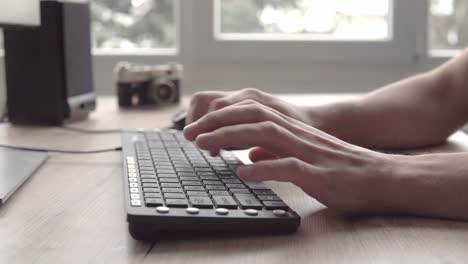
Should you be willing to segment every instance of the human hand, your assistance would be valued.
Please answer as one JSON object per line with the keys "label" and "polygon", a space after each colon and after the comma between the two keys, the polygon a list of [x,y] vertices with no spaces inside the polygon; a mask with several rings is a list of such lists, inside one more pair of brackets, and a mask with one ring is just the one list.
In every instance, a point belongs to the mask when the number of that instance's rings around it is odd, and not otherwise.
{"label": "human hand", "polygon": [[219,110],[210,112],[185,128],[184,133],[187,139],[193,141],[201,148],[216,154],[220,149],[233,148],[248,148],[255,147],[249,155],[254,164],[239,167],[238,174],[244,181],[258,181],[271,180],[291,182],[303,189],[306,193],[330,207],[347,211],[371,211],[377,208],[385,186],[385,182],[392,173],[394,163],[392,156],[375,152],[347,143],[297,120],[270,107],[251,100],[247,100],[223,108]]}
{"label": "human hand", "polygon": [[210,91],[200,92],[193,95],[187,114],[187,124],[194,122],[208,113],[212,112],[237,103],[247,100],[253,100],[269,107],[283,114],[298,120],[308,123],[308,117],[304,110],[300,107],[289,103],[263,91],[253,88],[246,88],[237,91],[229,92]]}

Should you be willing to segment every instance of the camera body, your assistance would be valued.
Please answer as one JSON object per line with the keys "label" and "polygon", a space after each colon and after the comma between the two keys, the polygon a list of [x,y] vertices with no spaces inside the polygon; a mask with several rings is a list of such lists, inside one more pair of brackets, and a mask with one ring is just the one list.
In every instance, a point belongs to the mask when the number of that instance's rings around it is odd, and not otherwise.
{"label": "camera body", "polygon": [[126,62],[122,62],[117,65],[115,69],[115,73],[117,78],[117,93],[119,106],[124,107],[151,105],[164,105],[177,104],[180,102],[181,90],[180,86],[183,73],[183,67],[179,64],[145,65],[137,65]]}

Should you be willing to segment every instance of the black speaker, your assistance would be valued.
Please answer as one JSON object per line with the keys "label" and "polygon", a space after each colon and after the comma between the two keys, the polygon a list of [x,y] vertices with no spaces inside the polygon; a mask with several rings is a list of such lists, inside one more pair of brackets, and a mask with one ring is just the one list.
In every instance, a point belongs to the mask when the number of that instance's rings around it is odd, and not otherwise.
{"label": "black speaker", "polygon": [[68,120],[72,121],[87,118],[89,112],[95,109],[96,97],[93,89],[89,3],[66,3],[54,1],[41,1],[41,27],[27,28],[12,28],[4,30],[4,39],[8,119],[15,124],[40,125],[61,125]]}

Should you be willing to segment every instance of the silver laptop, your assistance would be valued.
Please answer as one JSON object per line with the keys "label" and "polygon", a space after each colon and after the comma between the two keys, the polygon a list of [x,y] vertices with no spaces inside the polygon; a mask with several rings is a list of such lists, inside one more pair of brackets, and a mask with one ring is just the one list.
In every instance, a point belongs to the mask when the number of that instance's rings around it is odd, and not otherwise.
{"label": "silver laptop", "polygon": [[8,198],[42,165],[48,158],[48,153],[14,150],[4,148],[0,148],[0,205],[3,205]]}

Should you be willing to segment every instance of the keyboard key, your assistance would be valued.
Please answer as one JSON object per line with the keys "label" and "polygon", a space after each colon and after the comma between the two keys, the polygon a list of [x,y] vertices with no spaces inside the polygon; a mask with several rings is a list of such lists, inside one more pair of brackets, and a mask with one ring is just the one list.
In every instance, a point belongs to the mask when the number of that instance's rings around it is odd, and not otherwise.
{"label": "keyboard key", "polygon": [[162,183],[160,184],[162,188],[163,187],[176,188],[180,188],[182,186],[178,183]]}
{"label": "keyboard key", "polygon": [[183,192],[182,188],[162,188],[163,193],[164,192],[173,193],[183,193]]}
{"label": "keyboard key", "polygon": [[165,202],[166,206],[171,207],[180,207],[185,208],[183,207],[188,207],[188,203],[186,199],[166,199]]}
{"label": "keyboard key", "polygon": [[223,178],[222,181],[226,184],[239,184],[243,183],[238,179],[235,179]]}
{"label": "keyboard key", "polygon": [[242,189],[245,188],[245,185],[241,184],[226,184],[227,187],[231,189],[232,188],[238,189]]}
{"label": "keyboard key", "polygon": [[175,171],[173,170],[168,170],[158,169],[157,172],[159,174],[175,174]]}
{"label": "keyboard key", "polygon": [[159,181],[161,183],[179,183],[179,180],[175,178],[160,178]]}
{"label": "keyboard key", "polygon": [[280,209],[284,210],[288,209],[288,205],[285,203],[281,201],[264,201],[263,203],[268,210]]}
{"label": "keyboard key", "polygon": [[151,192],[156,193],[160,192],[160,188],[143,188],[143,192]]}
{"label": "keyboard key", "polygon": [[202,186],[184,186],[184,189],[188,191],[203,191],[206,189]]}
{"label": "keyboard key", "polygon": [[155,207],[164,205],[163,204],[163,202],[161,198],[146,198],[145,200],[146,206],[151,207]]}
{"label": "keyboard key", "polygon": [[193,207],[202,208],[213,208],[213,204],[210,198],[209,197],[205,197],[191,196],[193,197],[189,197],[190,203],[191,203]]}
{"label": "keyboard key", "polygon": [[233,195],[235,196],[235,197],[240,204],[243,209],[261,209],[263,206],[257,199],[254,195],[250,194],[241,194],[237,193]]}
{"label": "keyboard key", "polygon": [[250,189],[255,190],[270,190],[270,188],[266,186],[263,182],[244,182]]}
{"label": "keyboard key", "polygon": [[211,172],[199,172],[198,174],[201,176],[199,177],[204,176],[213,176],[217,178],[218,178],[215,173]]}
{"label": "keyboard key", "polygon": [[231,209],[237,208],[237,204],[235,200],[230,196],[213,196],[213,199],[216,205],[216,207],[219,207]]}
{"label": "keyboard key", "polygon": [[162,198],[162,197],[161,193],[150,193],[146,192],[148,193],[144,193],[144,197],[147,198]]}
{"label": "keyboard key", "polygon": [[142,179],[141,182],[144,183],[157,183],[157,180],[153,178],[154,179],[150,179],[144,178],[146,179]]}
{"label": "keyboard key", "polygon": [[190,196],[208,196],[208,194],[204,191],[187,191],[187,195]]}
{"label": "keyboard key", "polygon": [[142,185],[144,187],[156,188],[160,186],[156,183],[149,183],[143,182]]}
{"label": "keyboard key", "polygon": [[275,193],[271,190],[253,190],[253,193],[257,195],[275,195]]}
{"label": "keyboard key", "polygon": [[191,186],[202,186],[202,183],[199,181],[182,181],[183,186],[184,185]]}
{"label": "keyboard key", "polygon": [[242,189],[236,189],[232,188],[234,189],[230,189],[231,192],[235,194],[237,193],[238,194],[250,194],[250,191],[249,190],[244,188]]}
{"label": "keyboard key", "polygon": [[217,185],[206,185],[206,188],[209,190],[219,190],[223,191],[227,189],[223,186]]}
{"label": "keyboard key", "polygon": [[228,191],[221,191],[213,190],[209,190],[209,193],[213,196],[228,196],[230,195]]}
{"label": "keyboard key", "polygon": [[177,178],[177,175],[175,174],[158,174],[158,177],[161,178]]}
{"label": "keyboard key", "polygon": [[143,179],[155,179],[156,177],[156,175],[141,174],[143,175],[139,176]]}
{"label": "keyboard key", "polygon": [[144,175],[142,174],[151,175],[156,175],[154,170],[140,170],[140,174]]}
{"label": "keyboard key", "polygon": [[257,196],[259,200],[264,201],[281,201],[281,200],[278,196],[274,195],[259,195]]}
{"label": "keyboard key", "polygon": [[182,181],[194,181],[198,180],[198,177],[195,176],[191,177],[183,176],[185,177],[180,177],[178,178]]}
{"label": "keyboard key", "polygon": [[196,173],[186,172],[182,172],[178,173],[179,176],[184,177],[195,177],[197,176]]}
{"label": "keyboard key", "polygon": [[199,178],[203,180],[218,180],[220,179],[216,176],[208,176],[200,175],[200,176]]}
{"label": "keyboard key", "polygon": [[185,199],[186,198],[185,194],[181,193],[164,193],[164,197],[167,198]]}
{"label": "keyboard key", "polygon": [[224,184],[220,181],[208,180],[203,180],[203,183],[206,185],[222,185]]}

